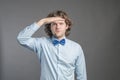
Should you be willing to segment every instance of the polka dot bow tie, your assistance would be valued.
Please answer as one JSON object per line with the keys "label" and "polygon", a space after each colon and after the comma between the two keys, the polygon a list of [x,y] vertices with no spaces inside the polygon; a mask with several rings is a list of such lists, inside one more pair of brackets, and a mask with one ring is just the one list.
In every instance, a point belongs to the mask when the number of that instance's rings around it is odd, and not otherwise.
{"label": "polka dot bow tie", "polygon": [[63,45],[65,44],[65,39],[63,39],[59,41],[57,40],[53,40],[53,44],[56,45],[60,44]]}

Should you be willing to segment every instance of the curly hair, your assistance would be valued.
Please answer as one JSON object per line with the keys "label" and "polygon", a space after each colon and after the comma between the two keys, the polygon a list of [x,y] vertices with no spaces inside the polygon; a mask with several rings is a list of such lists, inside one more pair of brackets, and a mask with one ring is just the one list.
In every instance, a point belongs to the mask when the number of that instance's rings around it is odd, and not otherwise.
{"label": "curly hair", "polygon": [[[68,26],[68,28],[65,33],[66,38],[70,33],[71,28],[72,24],[71,20],[69,19],[67,13],[61,10],[56,10],[58,11],[54,11],[50,13],[49,13],[47,17],[60,17],[64,19],[65,19],[65,22]],[[51,28],[51,23],[47,24],[45,24],[45,29],[44,29],[48,36],[51,37],[53,36],[52,32],[50,26]]]}

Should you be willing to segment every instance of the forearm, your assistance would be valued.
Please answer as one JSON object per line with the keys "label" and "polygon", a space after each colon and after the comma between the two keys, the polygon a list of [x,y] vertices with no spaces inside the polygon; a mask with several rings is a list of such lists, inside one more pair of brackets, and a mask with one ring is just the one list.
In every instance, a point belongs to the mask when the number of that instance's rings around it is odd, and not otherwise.
{"label": "forearm", "polygon": [[34,23],[32,24],[29,26],[28,26],[21,31],[20,32],[17,37],[17,41],[18,40],[20,44],[25,44],[25,42],[29,40],[34,33],[41,27],[35,23]]}
{"label": "forearm", "polygon": [[[84,68],[81,69],[79,69],[76,71],[76,80],[87,80],[87,73],[86,73],[86,69],[84,65]],[[80,67],[79,67],[80,68]]]}
{"label": "forearm", "polygon": [[39,26],[41,26],[47,22],[44,21],[46,21],[44,17],[43,19],[42,19],[35,23]]}
{"label": "forearm", "polygon": [[32,36],[40,27],[35,23],[31,24],[30,26],[28,26],[21,31],[20,32],[18,35],[18,39],[21,38],[27,38]]}
{"label": "forearm", "polygon": [[86,68],[85,61],[83,61],[82,64],[77,65],[76,69],[75,73],[76,71],[76,80],[87,80],[87,75]]}
{"label": "forearm", "polygon": [[43,19],[39,20],[39,21],[34,23],[29,26],[28,26],[19,33],[18,38],[18,39],[21,38],[27,38],[32,36],[44,23],[45,25],[45,19]]}

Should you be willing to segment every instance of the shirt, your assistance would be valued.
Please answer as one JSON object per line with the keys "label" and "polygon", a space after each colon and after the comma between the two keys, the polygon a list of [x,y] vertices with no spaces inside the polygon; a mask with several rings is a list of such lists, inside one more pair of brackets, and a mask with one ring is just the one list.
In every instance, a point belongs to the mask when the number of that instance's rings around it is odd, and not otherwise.
{"label": "shirt", "polygon": [[75,75],[77,80],[87,80],[86,71],[86,67],[84,54],[82,49],[80,45],[77,43],[65,37],[65,45],[57,44],[59,45],[55,45],[51,42],[55,39],[56,39],[55,37],[49,38],[51,37],[41,37],[35,38],[31,36],[40,28],[36,23],[34,23],[29,26],[28,26],[20,32],[17,38],[18,41],[21,45],[26,47],[30,49],[36,53],[39,59],[40,63],[40,80],[74,80],[75,77]]}

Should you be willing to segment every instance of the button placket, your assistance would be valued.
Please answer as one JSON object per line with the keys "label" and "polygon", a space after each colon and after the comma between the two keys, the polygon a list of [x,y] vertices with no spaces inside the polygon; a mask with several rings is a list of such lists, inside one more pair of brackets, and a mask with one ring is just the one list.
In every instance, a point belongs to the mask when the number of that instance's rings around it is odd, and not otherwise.
{"label": "button placket", "polygon": [[60,49],[60,44],[59,44],[55,47],[57,47],[57,57],[58,55],[57,60],[57,80],[59,80],[59,56],[60,52],[59,47]]}

